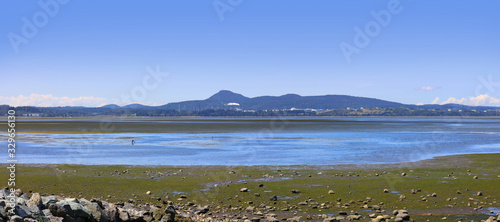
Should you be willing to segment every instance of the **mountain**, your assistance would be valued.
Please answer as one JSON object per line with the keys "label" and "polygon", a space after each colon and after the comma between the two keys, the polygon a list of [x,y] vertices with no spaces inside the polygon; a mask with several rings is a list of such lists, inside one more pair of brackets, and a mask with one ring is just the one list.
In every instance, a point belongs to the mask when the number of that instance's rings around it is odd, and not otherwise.
{"label": "mountain", "polygon": [[[280,96],[262,96],[251,98],[226,90],[222,90],[204,100],[195,100],[171,103],[160,106],[148,106],[134,103],[122,107],[112,104],[99,107],[41,107],[25,106],[15,107],[16,115],[24,115],[41,114],[48,117],[67,116],[94,116],[98,115],[121,116],[125,115],[146,116],[188,116],[192,115],[207,116],[238,116],[253,115],[255,112],[235,112],[234,109],[259,111],[254,115],[277,115],[276,112],[262,112],[262,110],[277,110],[302,109],[331,110],[321,113],[298,111],[304,115],[337,115],[342,116],[361,115],[402,116],[500,116],[500,107],[476,106],[471,106],[456,104],[450,104],[440,105],[436,104],[418,105],[405,104],[372,98],[340,95],[302,96],[295,94],[288,94]],[[347,108],[355,109],[392,108],[387,110],[373,110],[366,112],[348,111]],[[0,106],[0,113],[7,113],[11,106]],[[287,113],[279,110],[280,115],[301,115],[296,112]]]}
{"label": "mountain", "polygon": [[234,93],[228,90],[222,90],[205,100],[208,101],[214,101],[223,102],[227,103],[232,102],[240,103],[249,101],[251,99],[249,98],[237,93]]}
{"label": "mountain", "polygon": [[324,109],[367,108],[373,108],[377,107],[382,108],[398,108],[407,107],[407,105],[399,103],[376,99],[343,95],[306,96],[302,96],[295,94],[288,94],[280,96],[262,96],[253,98],[249,98],[237,93],[226,90],[222,90],[207,99],[203,100],[196,100],[172,103],[161,106],[163,109],[186,110],[191,111],[195,110],[214,109],[225,109],[229,108],[228,103],[237,103],[239,104],[238,108],[245,110],[261,110],[284,109],[289,109],[293,108],[302,109],[310,108],[317,109]]}
{"label": "mountain", "polygon": [[107,108],[114,109],[119,108],[121,107],[115,104],[107,104],[109,105],[105,105],[98,108]]}
{"label": "mountain", "polygon": [[123,108],[136,109],[146,109],[153,108],[153,107],[140,104],[134,103],[132,104],[128,104],[130,105],[123,106]]}

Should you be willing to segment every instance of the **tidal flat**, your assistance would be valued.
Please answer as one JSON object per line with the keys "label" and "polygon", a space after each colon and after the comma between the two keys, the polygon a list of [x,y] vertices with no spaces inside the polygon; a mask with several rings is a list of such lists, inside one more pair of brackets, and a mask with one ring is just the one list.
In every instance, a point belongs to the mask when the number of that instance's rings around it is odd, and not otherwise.
{"label": "tidal flat", "polygon": [[[54,195],[62,198],[97,199],[111,203],[130,203],[153,206],[164,210],[171,203],[181,212],[195,212],[200,206],[205,210],[192,220],[200,221],[200,217],[214,221],[241,221],[254,218],[270,221],[293,219],[288,221],[323,221],[327,218],[335,217],[368,221],[378,217],[395,218],[393,210],[406,210],[411,219],[417,221],[440,221],[444,219],[456,221],[481,221],[500,213],[500,136],[500,118],[438,118],[378,117],[374,118],[174,118],[120,119],[22,119],[16,122],[16,187],[30,196],[36,192],[45,197]],[[0,134],[0,151],[7,153],[7,137]],[[0,172],[0,179],[7,182],[10,176],[7,170]]]}
{"label": "tidal flat", "polygon": [[[437,157],[432,159],[408,163],[356,165],[347,165],[233,166],[159,166],[105,165],[31,164],[22,164],[17,166],[16,187],[27,193],[37,192],[44,196],[51,195],[88,199],[97,198],[111,202],[126,202],[132,199],[139,204],[146,204],[164,207],[167,201],[172,201],[177,208],[186,210],[194,206],[208,206],[210,214],[204,216],[216,219],[231,218],[251,218],[273,213],[279,219],[290,218],[298,215],[303,221],[321,221],[326,217],[358,213],[362,220],[370,220],[370,216],[391,215],[393,210],[406,209],[415,221],[436,221],[445,218],[455,221],[484,220],[500,211],[500,167],[498,163],[500,154],[472,154]],[[1,171],[0,180],[8,181],[7,171]]]}

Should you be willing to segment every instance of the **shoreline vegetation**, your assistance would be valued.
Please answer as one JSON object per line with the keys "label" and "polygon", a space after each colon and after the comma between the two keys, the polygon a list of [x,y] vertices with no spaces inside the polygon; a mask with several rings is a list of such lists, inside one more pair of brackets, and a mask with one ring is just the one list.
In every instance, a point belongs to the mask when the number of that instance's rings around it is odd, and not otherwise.
{"label": "shoreline vegetation", "polygon": [[[494,154],[476,154],[445,156],[414,162],[393,164],[349,165],[249,166],[137,166],[113,165],[22,164],[17,165],[16,189],[20,189],[29,196],[38,193],[43,197],[58,196],[66,201],[76,198],[82,202],[90,200],[112,203],[120,207],[131,203],[139,209],[147,206],[164,213],[169,206],[175,206],[180,217],[190,217],[198,221],[278,221],[282,220],[295,221],[328,221],[345,220],[380,221],[385,217],[390,221],[408,220],[421,221],[440,221],[444,219],[455,221],[466,221],[497,220],[500,212],[500,167],[498,163],[500,153]],[[6,181],[9,177],[7,170],[0,173],[0,179]],[[0,164],[6,168],[9,164]]]}

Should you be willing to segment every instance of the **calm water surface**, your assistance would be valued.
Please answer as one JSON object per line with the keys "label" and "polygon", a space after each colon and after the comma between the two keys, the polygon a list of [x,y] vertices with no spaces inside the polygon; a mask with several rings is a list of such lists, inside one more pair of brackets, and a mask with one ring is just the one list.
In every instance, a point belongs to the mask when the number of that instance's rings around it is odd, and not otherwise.
{"label": "calm water surface", "polygon": [[[500,152],[500,119],[496,118],[326,118],[322,119],[181,119],[112,120],[103,122],[98,120],[20,120],[17,138],[18,163],[117,164],[154,165],[239,165],[356,164],[391,163],[416,161],[444,155]],[[107,133],[64,134],[50,133],[22,133],[35,129],[51,128],[62,130],[77,130],[81,132],[96,132],[96,126]],[[3,134],[0,138],[1,152],[7,153],[6,146],[7,137]],[[135,145],[130,144],[132,139],[136,141]]]}

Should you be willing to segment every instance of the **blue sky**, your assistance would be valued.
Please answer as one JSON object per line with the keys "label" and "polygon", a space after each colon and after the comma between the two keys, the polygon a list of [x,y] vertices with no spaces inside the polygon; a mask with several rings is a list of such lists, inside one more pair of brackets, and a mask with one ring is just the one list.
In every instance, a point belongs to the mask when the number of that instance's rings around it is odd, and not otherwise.
{"label": "blue sky", "polygon": [[[7,1],[0,10],[0,73],[3,84],[0,95],[0,104],[49,106],[58,105],[75,105],[96,106],[108,103],[124,104],[134,102],[155,105],[171,102],[206,98],[222,89],[230,90],[250,97],[291,93],[307,95],[341,94],[376,98],[411,104],[450,102],[477,105],[500,105],[500,18],[498,1],[394,1],[317,1],[228,0],[138,1],[71,1],[41,0],[37,1]],[[340,47],[343,43],[356,48],[358,52],[346,57]],[[363,45],[356,45],[357,28],[370,39]],[[156,79],[152,77],[151,70],[169,74]],[[380,22],[372,13],[391,17],[379,16]]]}

